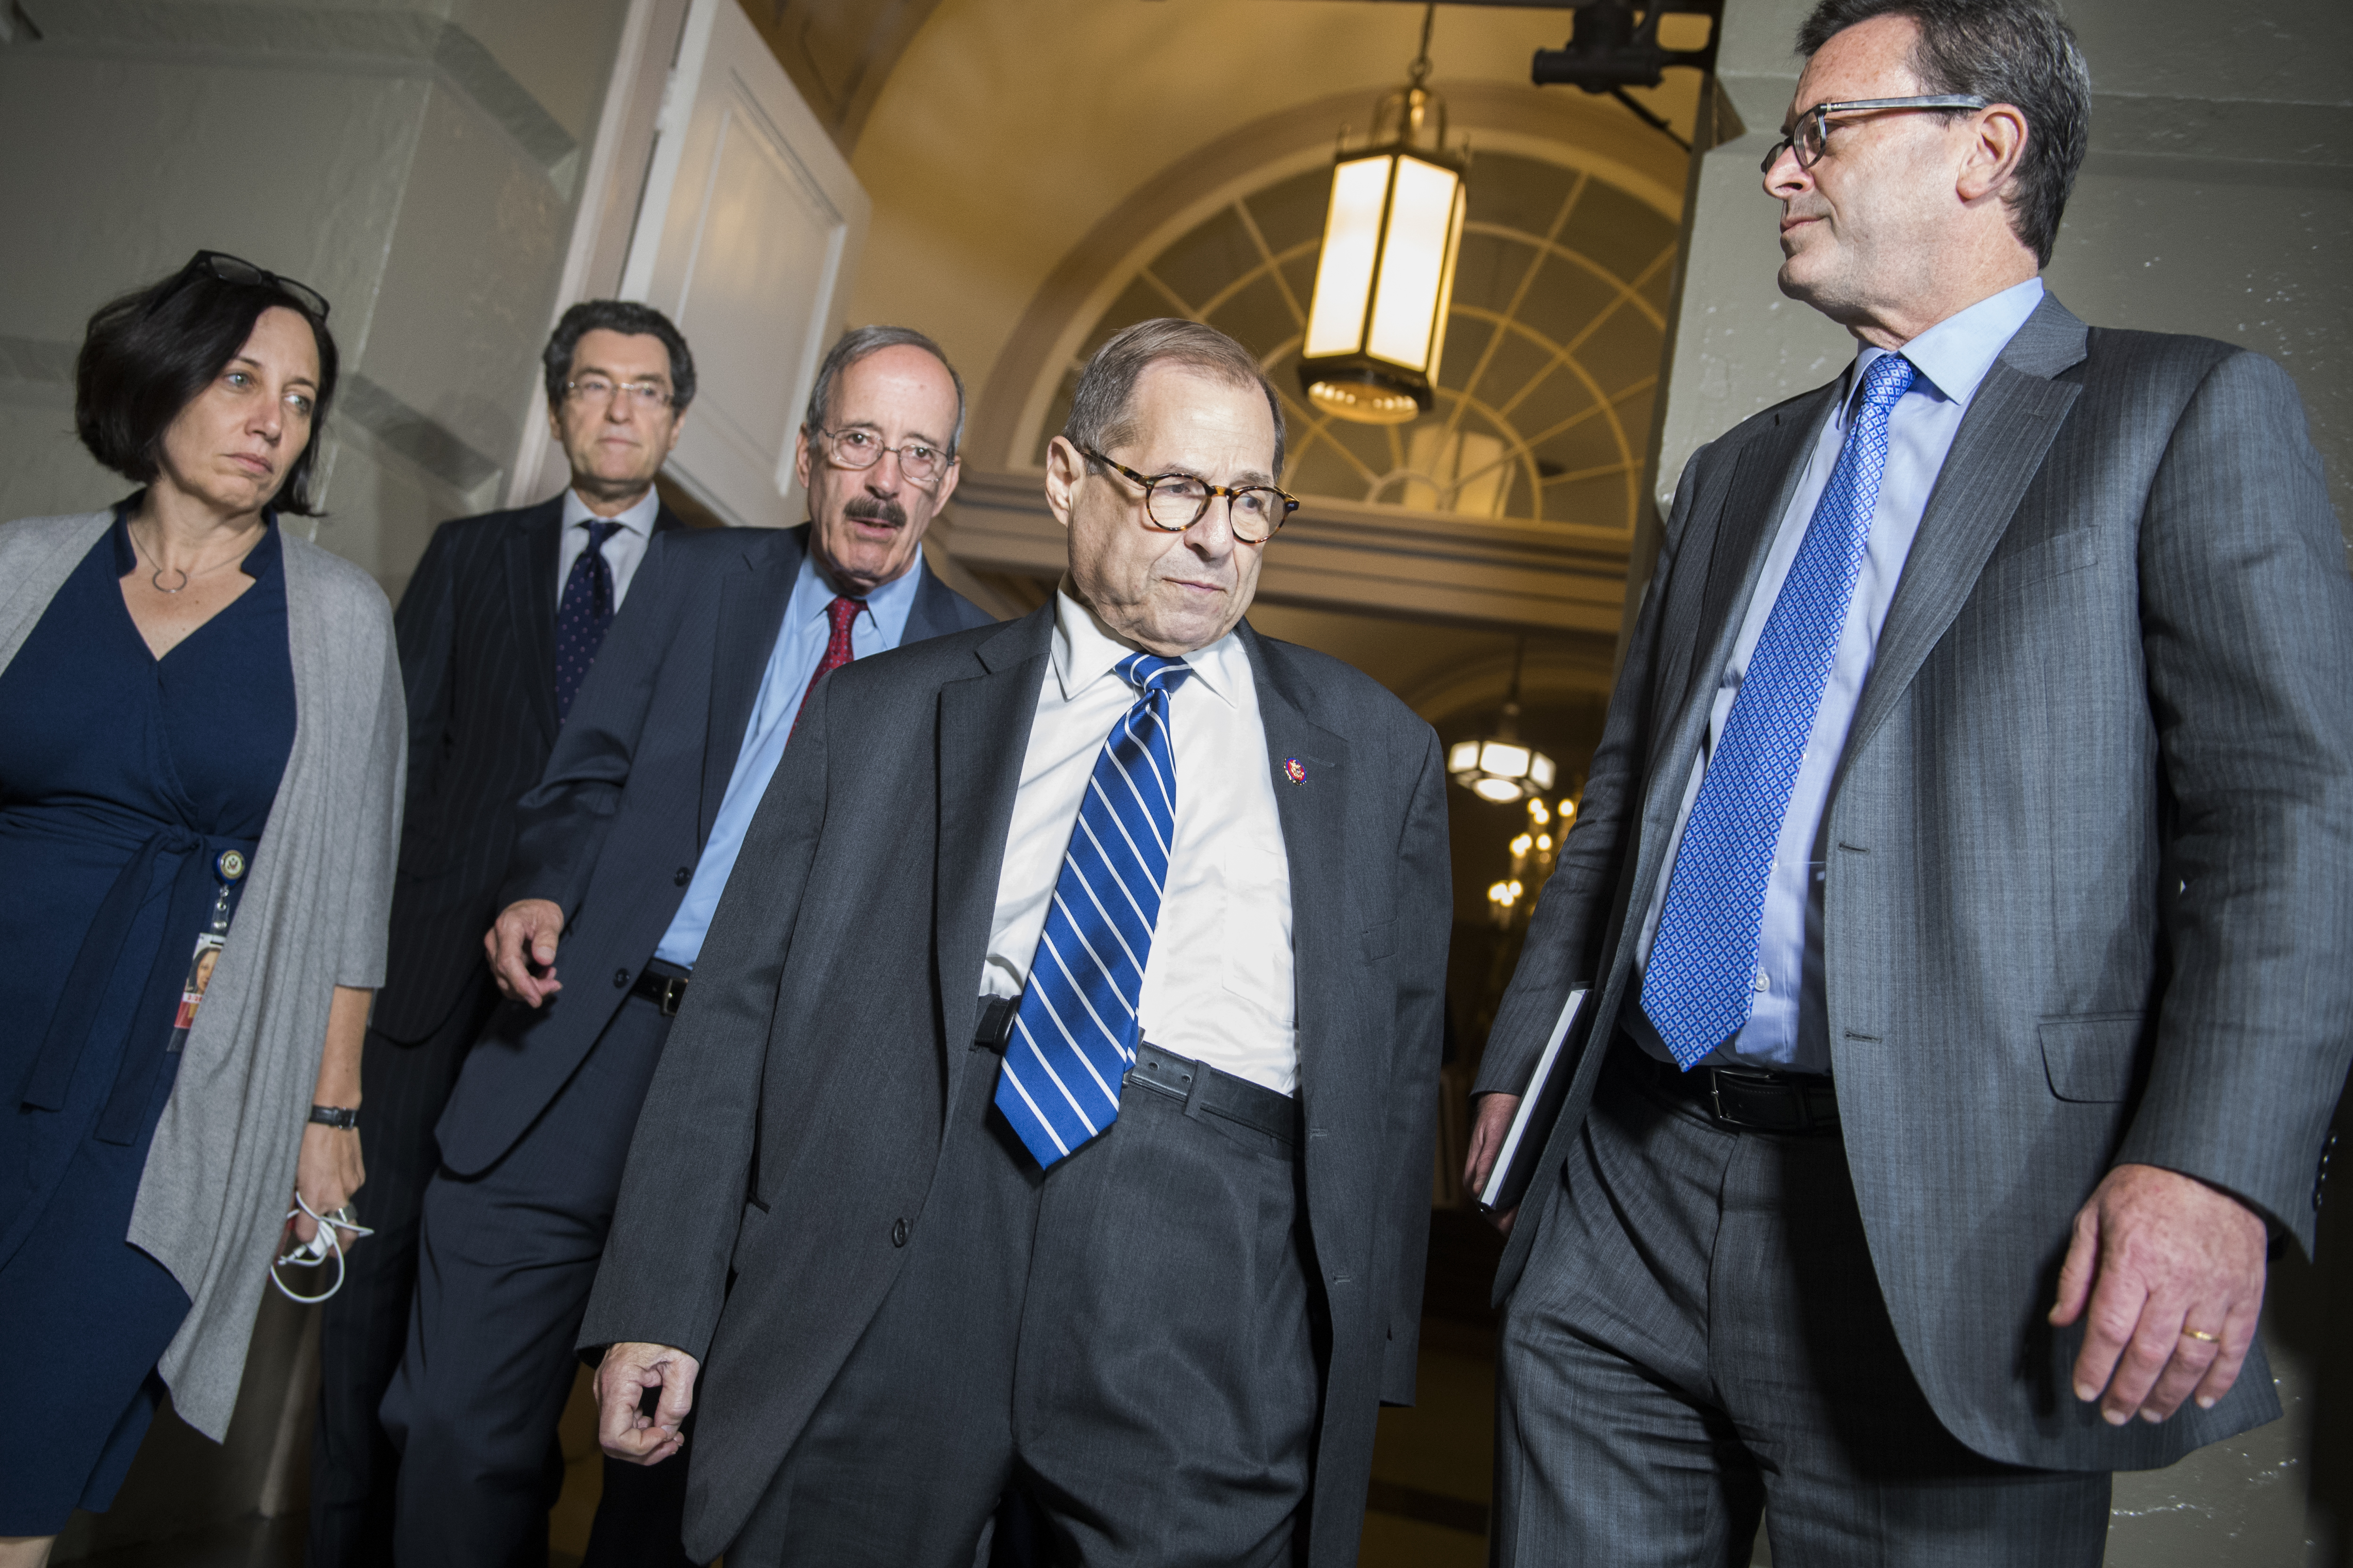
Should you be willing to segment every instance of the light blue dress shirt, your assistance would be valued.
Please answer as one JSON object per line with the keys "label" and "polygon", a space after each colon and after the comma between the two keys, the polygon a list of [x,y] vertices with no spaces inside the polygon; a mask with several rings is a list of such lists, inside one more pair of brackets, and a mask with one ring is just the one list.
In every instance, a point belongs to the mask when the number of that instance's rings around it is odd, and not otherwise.
{"label": "light blue dress shirt", "polygon": [[[804,558],[723,800],[684,899],[655,952],[658,958],[688,970],[693,966],[754,815],[780,759],[810,679],[824,654],[831,631],[827,609],[836,595],[811,559]],[[851,626],[852,658],[860,658],[898,647],[902,639],[923,566],[920,545],[907,572],[871,592]]]}
{"label": "light blue dress shirt", "polygon": [[[1746,1026],[1704,1059],[1704,1066],[1747,1065],[1817,1074],[1831,1069],[1824,998],[1821,925],[1824,869],[1818,841],[1831,781],[1875,656],[1876,643],[1934,486],[1975,392],[2007,343],[2039,305],[2044,289],[2037,277],[1982,300],[1925,331],[1900,351],[1919,374],[1890,416],[1890,447],[1865,555],[1788,808],[1765,897],[1753,1006]],[[1818,437],[1803,475],[1781,518],[1712,705],[1705,746],[1693,766],[1662,875],[1636,940],[1636,996],[1662,912],[1680,840],[1753,654],[1831,476],[1853,413],[1852,394],[1872,364],[1889,351],[1865,346],[1848,374],[1841,400]],[[1625,1009],[1628,1028],[1653,1056],[1670,1061],[1672,1057],[1639,1005]]]}

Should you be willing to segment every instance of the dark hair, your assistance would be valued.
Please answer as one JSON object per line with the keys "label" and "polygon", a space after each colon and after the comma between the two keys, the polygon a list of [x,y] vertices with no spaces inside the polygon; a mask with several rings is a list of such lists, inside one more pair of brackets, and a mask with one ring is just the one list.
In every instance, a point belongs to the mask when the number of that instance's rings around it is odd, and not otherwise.
{"label": "dark hair", "polygon": [[1251,353],[1229,335],[1203,323],[1184,319],[1160,318],[1139,322],[1120,331],[1099,348],[1082,371],[1062,435],[1075,446],[1104,452],[1134,434],[1128,418],[1135,387],[1145,371],[1155,363],[1169,363],[1204,373],[1237,386],[1255,386],[1265,395],[1274,425],[1273,477],[1280,479],[1285,456],[1286,425],[1281,400]]}
{"label": "dark hair", "polygon": [[682,334],[662,312],[642,303],[615,300],[592,300],[573,304],[561,317],[543,352],[543,365],[547,399],[552,408],[562,405],[579,340],[591,331],[605,330],[626,335],[648,335],[657,338],[666,349],[670,369],[671,408],[682,413],[693,399],[697,384],[692,355]]}
{"label": "dark hair", "polygon": [[313,335],[321,368],[308,440],[289,468],[270,504],[277,512],[316,515],[311,485],[315,458],[337,382],[339,355],[325,323],[291,295],[266,282],[231,282],[202,270],[185,270],[118,298],[92,313],[77,363],[75,417],[79,440],[100,463],[143,486],[156,479],[163,439],[173,420],[216,380],[247,342],[264,310],[283,307],[304,318]]}
{"label": "dark hair", "polygon": [[2091,107],[2090,72],[2073,31],[2052,0],[1821,0],[1799,31],[1798,53],[1810,58],[1835,34],[1883,15],[1909,17],[1920,29],[1911,63],[1925,93],[1975,95],[2019,108],[2027,121],[2029,136],[2005,201],[2016,236],[2037,255],[2038,266],[2048,264],[2073,181],[2086,153]]}
{"label": "dark hair", "polygon": [[829,349],[815,379],[804,417],[804,430],[812,434],[822,428],[828,415],[834,386],[839,375],[864,358],[892,346],[913,346],[929,353],[947,371],[955,389],[957,407],[955,422],[948,444],[948,456],[956,456],[965,421],[965,388],[961,377],[935,342],[914,329],[886,325],[869,325],[848,330]]}

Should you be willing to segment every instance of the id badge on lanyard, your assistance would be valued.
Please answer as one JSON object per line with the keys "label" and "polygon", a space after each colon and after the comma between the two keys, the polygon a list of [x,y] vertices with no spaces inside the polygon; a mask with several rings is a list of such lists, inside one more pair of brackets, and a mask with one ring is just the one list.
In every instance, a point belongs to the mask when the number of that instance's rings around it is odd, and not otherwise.
{"label": "id badge on lanyard", "polygon": [[174,1028],[167,1044],[167,1054],[179,1054],[184,1048],[226,942],[234,900],[232,892],[248,867],[243,852],[233,849],[221,852],[214,866],[219,888],[207,928],[197,936],[176,1012]]}

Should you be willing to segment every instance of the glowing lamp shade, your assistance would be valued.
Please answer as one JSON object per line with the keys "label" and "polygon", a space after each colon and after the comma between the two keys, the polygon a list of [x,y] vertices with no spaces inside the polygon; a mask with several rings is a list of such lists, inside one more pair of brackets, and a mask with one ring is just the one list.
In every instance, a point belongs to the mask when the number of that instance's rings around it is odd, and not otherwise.
{"label": "glowing lamp shade", "polygon": [[1556,775],[1556,763],[1547,754],[1507,738],[1458,742],[1448,749],[1449,776],[1482,799],[1495,804],[1509,804],[1534,797],[1549,789]]}
{"label": "glowing lamp shade", "polygon": [[1399,142],[1337,163],[1301,362],[1302,385],[1310,402],[1339,417],[1371,424],[1405,424],[1431,408],[1464,214],[1464,186],[1460,164],[1447,154],[1419,152]]}

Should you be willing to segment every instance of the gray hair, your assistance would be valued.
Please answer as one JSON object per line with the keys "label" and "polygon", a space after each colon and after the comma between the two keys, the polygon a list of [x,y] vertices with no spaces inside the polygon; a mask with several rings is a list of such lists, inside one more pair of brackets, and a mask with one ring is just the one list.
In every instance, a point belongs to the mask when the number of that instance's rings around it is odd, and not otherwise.
{"label": "gray hair", "polygon": [[2018,108],[2026,119],[2029,133],[2011,187],[2004,195],[2014,232],[2044,267],[2050,260],[2063,210],[2087,149],[2091,100],[2090,75],[2074,34],[2052,0],[1821,0],[1799,31],[1797,52],[1810,58],[1836,34],[1883,15],[1908,17],[1920,30],[1911,64],[1924,91],[1933,94],[1971,94]]}
{"label": "gray hair", "polygon": [[1256,386],[1265,396],[1273,422],[1272,477],[1280,479],[1285,455],[1286,426],[1281,400],[1250,352],[1224,332],[1198,321],[1162,317],[1134,324],[1114,335],[1096,351],[1081,375],[1062,436],[1078,447],[1104,451],[1131,438],[1135,432],[1130,417],[1134,392],[1144,372],[1155,363],[1172,363],[1239,386]]}
{"label": "gray hair", "polygon": [[805,413],[803,429],[812,436],[824,427],[837,380],[852,365],[881,351],[896,346],[912,346],[933,355],[949,374],[956,395],[956,418],[948,443],[948,457],[957,454],[965,420],[965,394],[961,377],[934,340],[912,328],[875,324],[849,329],[830,348],[818,372]]}

